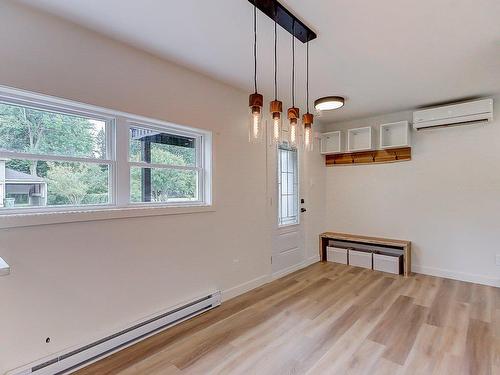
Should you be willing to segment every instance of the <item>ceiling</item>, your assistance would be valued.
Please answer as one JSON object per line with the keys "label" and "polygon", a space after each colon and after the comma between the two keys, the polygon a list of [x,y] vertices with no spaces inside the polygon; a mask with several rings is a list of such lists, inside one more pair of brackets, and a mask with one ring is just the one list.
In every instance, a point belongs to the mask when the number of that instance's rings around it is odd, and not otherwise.
{"label": "ceiling", "polygon": [[[438,103],[500,93],[500,0],[434,0],[430,1],[398,0],[367,1],[363,0],[287,0],[282,2],[318,34],[318,38],[310,43],[311,100],[324,95],[342,95],[348,99],[343,109],[321,114],[321,122],[337,121],[414,108]],[[253,90],[252,29],[252,5],[246,0],[166,0],[18,0],[25,4],[56,15],[166,59],[178,63],[249,92]],[[270,101],[273,91],[273,22],[260,12],[258,19],[259,90]],[[281,29],[279,33],[279,82],[280,96],[286,107],[290,105],[291,36]],[[297,41],[297,88],[296,101],[300,109],[305,110],[305,46]]]}

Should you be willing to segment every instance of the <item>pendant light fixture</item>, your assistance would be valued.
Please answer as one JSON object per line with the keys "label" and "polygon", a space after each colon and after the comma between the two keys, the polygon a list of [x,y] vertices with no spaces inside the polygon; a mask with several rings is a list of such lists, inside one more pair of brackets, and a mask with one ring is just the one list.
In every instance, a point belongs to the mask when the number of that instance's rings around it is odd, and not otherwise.
{"label": "pendant light fixture", "polygon": [[253,51],[254,57],[254,93],[249,96],[249,141],[253,143],[258,143],[262,142],[264,133],[262,117],[263,97],[257,90],[257,9],[255,1],[253,1],[254,9],[253,19],[254,25],[254,47]]}
{"label": "pendant light fixture", "polygon": [[273,144],[277,144],[281,143],[282,139],[282,102],[278,100],[277,67],[277,22],[275,16],[274,29],[274,95],[274,100],[270,102],[270,110],[272,122],[271,143]]}
{"label": "pendant light fixture", "polygon": [[307,113],[303,115],[304,135],[304,139],[303,143],[305,151],[312,151],[314,146],[314,134],[312,128],[314,118],[313,114],[309,113],[309,42],[307,42],[306,47],[307,52],[306,53],[307,57],[306,58],[306,103]]}
{"label": "pendant light fixture", "polygon": [[292,107],[287,110],[287,115],[289,122],[289,139],[288,139],[290,147],[295,148],[298,146],[299,140],[299,130],[298,121],[300,117],[300,113],[299,108],[295,108],[295,31],[295,21],[293,21],[292,31],[292,85],[291,83],[292,89],[291,95],[292,97]]}
{"label": "pendant light fixture", "polygon": [[[254,6],[254,42],[253,46],[254,64],[254,93],[249,96],[249,141],[254,142],[262,142],[265,131],[262,116],[263,96],[257,92],[257,8],[274,21],[274,99],[270,103],[270,127],[268,133],[271,144],[276,144],[286,140],[290,148],[297,148],[302,141],[302,128],[299,124],[300,118],[300,110],[295,105],[295,45],[296,39],[303,43],[307,43],[307,112],[302,118],[304,125],[304,145],[307,150],[312,149],[314,141],[312,128],[314,117],[309,111],[309,42],[317,37],[316,33],[309,28],[297,17],[277,0],[248,0]],[[288,126],[283,124],[283,104],[278,99],[278,91],[277,72],[278,68],[277,49],[277,24],[292,35],[292,60],[291,97],[292,105],[287,111]]]}

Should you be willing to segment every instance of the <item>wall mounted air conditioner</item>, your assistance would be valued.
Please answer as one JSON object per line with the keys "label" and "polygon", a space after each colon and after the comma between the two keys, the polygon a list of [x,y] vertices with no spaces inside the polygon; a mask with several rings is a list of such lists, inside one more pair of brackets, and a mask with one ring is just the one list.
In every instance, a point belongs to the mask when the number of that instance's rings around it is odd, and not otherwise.
{"label": "wall mounted air conditioner", "polygon": [[487,122],[493,120],[493,99],[484,99],[480,100],[472,101],[420,110],[413,113],[413,127],[417,130],[440,127],[463,125],[481,122]]}

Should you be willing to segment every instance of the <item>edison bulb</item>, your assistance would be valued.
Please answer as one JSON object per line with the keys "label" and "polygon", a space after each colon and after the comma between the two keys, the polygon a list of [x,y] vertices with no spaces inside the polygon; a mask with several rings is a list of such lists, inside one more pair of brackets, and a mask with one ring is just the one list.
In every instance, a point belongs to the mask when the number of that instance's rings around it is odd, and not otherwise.
{"label": "edison bulb", "polygon": [[313,141],[313,137],[312,128],[309,124],[309,126],[305,126],[304,131],[304,149],[307,151],[312,151],[313,149],[314,142]]}
{"label": "edison bulb", "polygon": [[277,144],[281,143],[282,139],[282,122],[281,117],[278,112],[278,114],[273,114],[272,122],[271,143],[272,144]]}
{"label": "edison bulb", "polygon": [[291,121],[290,124],[290,139],[289,139],[291,148],[292,147],[297,147],[298,139],[298,125],[296,121]]}
{"label": "edison bulb", "polygon": [[262,114],[261,107],[256,106],[252,106],[250,111],[249,128],[249,141],[252,142],[257,143],[262,141],[263,133],[262,118]]}

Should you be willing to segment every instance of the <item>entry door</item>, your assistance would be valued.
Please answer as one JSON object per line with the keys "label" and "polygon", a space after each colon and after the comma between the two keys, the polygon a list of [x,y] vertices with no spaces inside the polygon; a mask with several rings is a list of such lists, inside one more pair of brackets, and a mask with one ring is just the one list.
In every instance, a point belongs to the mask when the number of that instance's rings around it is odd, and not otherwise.
{"label": "entry door", "polygon": [[305,259],[305,246],[303,225],[301,223],[301,208],[300,199],[301,195],[300,170],[300,152],[295,149],[289,148],[285,146],[280,146],[275,150],[274,167],[274,178],[269,179],[274,182],[274,189],[269,190],[274,192],[274,220],[272,260],[272,272],[274,277],[278,277],[300,267]]}

